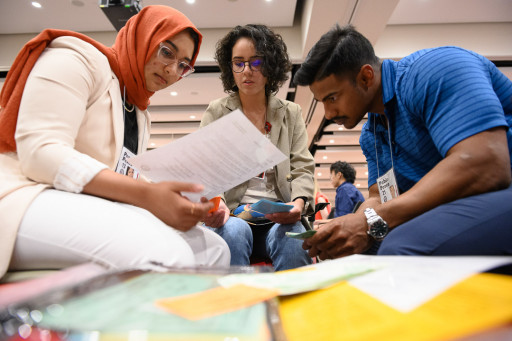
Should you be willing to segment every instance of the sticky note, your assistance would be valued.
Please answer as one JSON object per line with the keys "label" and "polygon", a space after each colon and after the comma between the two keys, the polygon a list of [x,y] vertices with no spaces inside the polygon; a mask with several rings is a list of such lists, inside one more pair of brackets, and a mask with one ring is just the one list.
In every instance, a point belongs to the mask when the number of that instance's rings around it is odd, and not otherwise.
{"label": "sticky note", "polygon": [[176,297],[160,299],[154,302],[156,306],[171,313],[181,316],[190,320],[197,320],[229,312],[250,306],[264,301],[277,296],[280,292],[275,289],[258,288],[240,284],[228,287],[218,287],[192,294]]}

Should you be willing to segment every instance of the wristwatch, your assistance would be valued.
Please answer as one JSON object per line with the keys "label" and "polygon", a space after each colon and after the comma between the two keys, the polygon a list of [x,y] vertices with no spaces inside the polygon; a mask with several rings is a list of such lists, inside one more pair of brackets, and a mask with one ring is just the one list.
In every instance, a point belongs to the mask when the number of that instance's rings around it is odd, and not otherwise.
{"label": "wristwatch", "polygon": [[387,223],[377,214],[373,208],[366,208],[364,211],[367,221],[369,228],[367,232],[371,237],[377,241],[382,241],[388,233],[389,228]]}

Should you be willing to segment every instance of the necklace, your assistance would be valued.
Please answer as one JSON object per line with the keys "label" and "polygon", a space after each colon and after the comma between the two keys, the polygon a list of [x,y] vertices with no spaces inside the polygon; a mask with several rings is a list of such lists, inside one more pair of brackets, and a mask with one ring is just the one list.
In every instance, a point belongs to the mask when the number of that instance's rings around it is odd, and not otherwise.
{"label": "necklace", "polygon": [[[263,126],[263,130],[267,136],[270,133],[272,125],[267,121],[267,113],[265,110],[265,116],[263,122],[264,122]],[[255,124],[253,121],[253,124],[257,127],[261,125],[259,124]],[[243,112],[243,108],[242,106],[242,110]],[[246,117],[248,117],[246,113]],[[262,128],[257,128],[260,129]]]}
{"label": "necklace", "polygon": [[269,134],[271,130],[272,126],[267,120],[265,123],[265,128],[264,128],[266,133]]}
{"label": "necklace", "polygon": [[[126,102],[124,105],[125,110],[128,112],[133,112],[134,108],[134,105],[131,105],[131,107],[129,110],[127,106],[126,107]],[[130,105],[129,102],[128,105]]]}
{"label": "necklace", "polygon": [[272,126],[268,121],[267,118],[267,109],[265,112],[265,117],[264,130],[266,134],[267,138],[269,136]]}

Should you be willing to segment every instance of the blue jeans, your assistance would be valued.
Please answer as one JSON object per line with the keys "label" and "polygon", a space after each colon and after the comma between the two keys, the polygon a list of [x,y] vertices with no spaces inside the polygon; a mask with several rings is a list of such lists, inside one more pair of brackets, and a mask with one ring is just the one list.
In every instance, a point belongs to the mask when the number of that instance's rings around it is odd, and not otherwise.
{"label": "blue jeans", "polygon": [[250,265],[250,256],[253,254],[270,258],[276,271],[295,268],[306,265],[311,264],[312,260],[306,251],[302,249],[302,240],[293,239],[286,236],[285,232],[303,232],[306,230],[300,221],[293,224],[282,225],[276,223],[271,228],[252,227],[245,221],[236,217],[230,217],[224,226],[217,228],[208,228],[219,234],[227,243],[231,252],[231,265],[243,266]]}
{"label": "blue jeans", "polygon": [[512,255],[512,186],[504,190],[495,191],[460,199],[437,207],[393,229],[383,241],[378,251],[378,255],[436,255],[440,256],[455,255]]}

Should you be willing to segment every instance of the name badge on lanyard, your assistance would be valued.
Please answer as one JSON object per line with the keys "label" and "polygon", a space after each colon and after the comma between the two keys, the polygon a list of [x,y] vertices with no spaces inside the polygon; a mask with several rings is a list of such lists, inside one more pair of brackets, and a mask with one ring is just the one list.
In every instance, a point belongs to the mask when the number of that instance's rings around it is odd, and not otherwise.
{"label": "name badge on lanyard", "polygon": [[[384,175],[377,177],[377,183],[380,197],[382,203],[384,203],[395,198],[399,196],[399,193],[396,178],[394,173],[393,158],[393,154],[391,136],[389,124],[386,124],[390,153],[391,167]],[[379,171],[378,156],[377,152],[376,131],[376,119],[375,116],[373,122],[374,134],[375,152],[377,167],[377,174]]]}
{"label": "name badge on lanyard", "polygon": [[123,147],[121,152],[121,156],[120,157],[115,171],[120,174],[126,175],[135,179],[139,179],[139,171],[132,166],[132,165],[128,163],[127,159],[128,159],[135,156],[135,154],[125,147]]}
{"label": "name badge on lanyard", "polygon": [[398,188],[393,168],[392,168],[382,176],[377,179],[378,188],[382,204],[394,198],[399,196]]}

